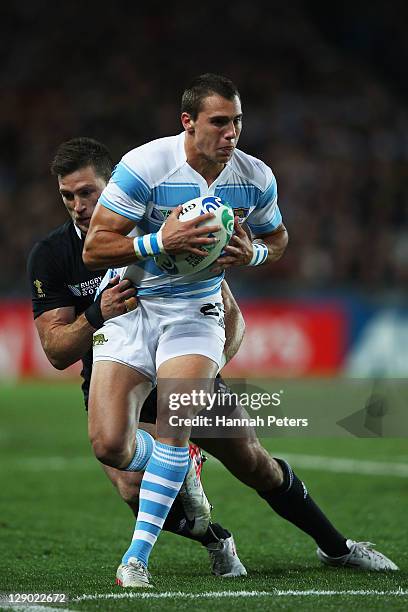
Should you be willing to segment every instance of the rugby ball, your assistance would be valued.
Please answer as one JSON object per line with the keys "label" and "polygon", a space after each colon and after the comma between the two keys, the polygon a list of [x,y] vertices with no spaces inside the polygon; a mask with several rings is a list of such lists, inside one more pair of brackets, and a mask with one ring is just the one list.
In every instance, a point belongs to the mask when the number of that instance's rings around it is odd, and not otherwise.
{"label": "rugby ball", "polygon": [[234,228],[234,214],[231,206],[218,197],[212,196],[206,196],[193,199],[185,203],[180,214],[179,219],[184,222],[198,217],[209,212],[214,213],[214,217],[203,222],[203,227],[207,226],[220,225],[220,230],[214,233],[208,234],[209,237],[215,237],[220,240],[213,244],[202,246],[208,253],[207,257],[202,257],[189,252],[182,253],[174,255],[168,254],[161,254],[155,258],[156,265],[165,272],[172,275],[185,275],[200,271],[211,266],[220,255],[232,236]]}

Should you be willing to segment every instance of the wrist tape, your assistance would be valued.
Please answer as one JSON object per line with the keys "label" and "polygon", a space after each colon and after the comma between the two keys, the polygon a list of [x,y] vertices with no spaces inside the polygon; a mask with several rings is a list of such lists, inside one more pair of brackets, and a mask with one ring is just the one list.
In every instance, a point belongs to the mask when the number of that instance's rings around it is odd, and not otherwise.
{"label": "wrist tape", "polygon": [[251,266],[257,266],[263,264],[266,260],[268,256],[268,247],[263,243],[253,243],[253,255],[251,260],[248,265]]}
{"label": "wrist tape", "polygon": [[162,235],[162,231],[161,229],[156,233],[146,234],[142,236],[138,236],[134,238],[133,242],[136,255],[138,259],[144,259],[150,256],[155,256],[165,252],[163,244]]}

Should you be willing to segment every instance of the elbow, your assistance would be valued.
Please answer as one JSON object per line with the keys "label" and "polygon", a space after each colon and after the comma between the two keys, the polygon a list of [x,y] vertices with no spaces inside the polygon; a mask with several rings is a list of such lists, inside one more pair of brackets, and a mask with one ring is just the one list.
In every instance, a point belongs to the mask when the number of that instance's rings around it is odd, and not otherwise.
{"label": "elbow", "polygon": [[92,255],[92,249],[90,248],[88,240],[86,238],[83,249],[82,256],[83,261],[87,268],[92,269],[93,258]]}
{"label": "elbow", "polygon": [[54,368],[61,371],[73,364],[62,354],[60,354],[52,349],[52,348],[45,345],[43,348],[46,356],[48,360]]}
{"label": "elbow", "polygon": [[65,361],[67,360],[62,359],[62,358],[49,355],[47,355],[47,357],[52,366],[56,369],[61,371],[64,370],[72,364],[69,363]]}
{"label": "elbow", "polygon": [[276,261],[275,262],[280,260],[283,256],[285,252],[288,245],[289,240],[289,236],[287,231],[284,227],[281,233],[279,244],[277,244],[275,250],[274,248],[273,261]]}
{"label": "elbow", "polygon": [[288,245],[289,239],[289,235],[287,230],[285,227],[284,231],[283,240],[281,258],[285,252]]}
{"label": "elbow", "polygon": [[98,262],[95,257],[95,251],[92,247],[91,241],[86,238],[84,245],[82,256],[83,261],[86,267],[91,270],[98,270],[101,266],[98,267]]}

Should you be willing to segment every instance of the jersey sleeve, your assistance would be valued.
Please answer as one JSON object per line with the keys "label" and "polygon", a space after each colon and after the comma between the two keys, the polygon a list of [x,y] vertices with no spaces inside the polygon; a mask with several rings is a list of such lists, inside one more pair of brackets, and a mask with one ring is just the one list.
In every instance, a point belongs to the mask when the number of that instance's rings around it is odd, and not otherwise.
{"label": "jersey sleeve", "polygon": [[133,151],[123,157],[121,161],[116,166],[109,182],[99,198],[99,202],[105,207],[135,222],[140,221],[143,216],[151,196],[151,189],[142,174],[146,174],[143,169],[144,164],[139,155],[136,159]]}
{"label": "jersey sleeve", "polygon": [[260,192],[257,202],[254,209],[248,216],[246,220],[249,227],[254,235],[266,234],[274,231],[282,222],[282,216],[277,203],[278,199],[277,184],[275,177],[269,167],[264,166],[265,170],[266,188]]}
{"label": "jersey sleeve", "polygon": [[44,243],[37,243],[32,250],[28,259],[27,269],[31,290],[32,305],[34,318],[36,318],[45,312],[57,308],[69,306],[75,306],[75,299],[63,281],[63,273],[58,264],[57,258],[50,247]]}

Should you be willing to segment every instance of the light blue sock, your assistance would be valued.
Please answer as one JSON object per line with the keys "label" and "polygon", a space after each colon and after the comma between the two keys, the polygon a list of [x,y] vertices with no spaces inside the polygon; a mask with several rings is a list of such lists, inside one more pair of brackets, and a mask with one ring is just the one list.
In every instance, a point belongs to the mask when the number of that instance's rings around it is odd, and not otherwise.
{"label": "light blue sock", "polygon": [[139,510],[132,542],[124,556],[122,562],[127,563],[130,557],[134,557],[140,561],[147,567],[150,553],[161,531],[166,518],[183,482],[189,466],[189,447],[174,447],[156,441],[152,455],[146,466],[140,489],[139,504]]}
{"label": "light blue sock", "polygon": [[153,451],[154,445],[154,440],[152,436],[147,432],[139,428],[136,433],[136,448],[135,453],[131,461],[124,471],[143,471],[151,456]]}

